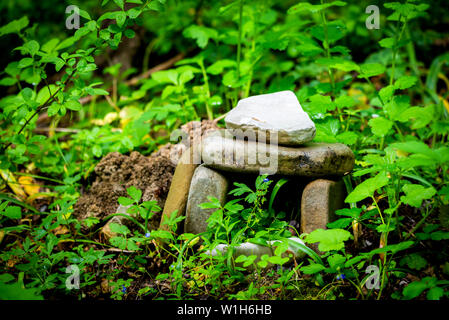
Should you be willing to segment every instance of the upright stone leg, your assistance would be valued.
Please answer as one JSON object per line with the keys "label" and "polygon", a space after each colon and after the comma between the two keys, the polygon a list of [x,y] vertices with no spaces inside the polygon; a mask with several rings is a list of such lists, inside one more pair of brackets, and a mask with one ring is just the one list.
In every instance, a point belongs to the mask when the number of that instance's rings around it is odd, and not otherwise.
{"label": "upright stone leg", "polygon": [[184,232],[197,234],[206,231],[208,222],[206,221],[215,210],[213,209],[202,209],[198,207],[202,203],[209,202],[208,197],[211,196],[217,198],[223,205],[225,201],[228,188],[228,181],[223,175],[202,165],[196,169],[191,182],[186,211],[186,217],[184,227]]}
{"label": "upright stone leg", "polygon": [[336,210],[343,208],[344,204],[345,191],[344,184],[341,180],[337,182],[324,179],[318,179],[309,183],[305,188],[302,195],[301,206],[301,233],[309,233],[317,229],[326,229],[326,225],[334,220]]}
{"label": "upright stone leg", "polygon": [[168,225],[163,222],[169,219],[173,213],[178,216],[184,215],[186,207],[190,185],[194,172],[198,165],[193,162],[193,149],[191,148],[184,152],[176,168],[167,197],[161,218],[159,229],[168,231]]}

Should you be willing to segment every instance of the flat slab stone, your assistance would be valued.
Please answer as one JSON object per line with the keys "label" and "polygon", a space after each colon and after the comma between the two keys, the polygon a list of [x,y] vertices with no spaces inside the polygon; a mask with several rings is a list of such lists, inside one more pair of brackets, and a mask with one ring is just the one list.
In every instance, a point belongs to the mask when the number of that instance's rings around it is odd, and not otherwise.
{"label": "flat slab stone", "polygon": [[294,148],[261,143],[254,141],[246,141],[233,138],[227,130],[222,130],[209,135],[203,139],[201,151],[204,165],[208,167],[230,172],[262,174],[278,174],[292,176],[319,177],[330,176],[340,176],[352,170],[354,165],[354,155],[350,148],[343,144],[309,143],[303,146]]}
{"label": "flat slab stone", "polygon": [[186,217],[184,227],[184,232],[197,234],[206,231],[208,223],[207,220],[216,209],[202,209],[198,206],[203,203],[209,202],[208,197],[214,197],[218,199],[222,205],[224,204],[228,188],[228,180],[220,173],[201,165],[194,172],[190,186],[186,210]]}
{"label": "flat slab stone", "polygon": [[278,143],[282,145],[300,145],[310,141],[315,137],[316,130],[314,124],[306,112],[304,112],[295,94],[291,91],[282,91],[274,93],[259,95],[246,98],[239,101],[236,107],[229,112],[225,118],[226,127],[229,129],[254,130],[259,139],[266,139],[270,141],[272,135],[276,132]]}

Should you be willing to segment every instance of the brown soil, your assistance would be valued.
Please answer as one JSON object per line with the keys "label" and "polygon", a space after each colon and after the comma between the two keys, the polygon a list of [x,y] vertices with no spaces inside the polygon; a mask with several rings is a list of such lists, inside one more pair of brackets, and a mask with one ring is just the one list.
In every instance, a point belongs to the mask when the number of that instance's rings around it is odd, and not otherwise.
{"label": "brown soil", "polygon": [[[156,154],[149,157],[146,157],[137,152],[132,152],[129,156],[123,155],[117,152],[113,152],[104,157],[98,164],[95,169],[96,178],[88,192],[81,196],[75,206],[75,215],[80,219],[84,219],[91,216],[101,219],[111,214],[116,212],[118,205],[117,201],[120,196],[127,197],[126,189],[132,186],[134,186],[142,191],[142,201],[156,200],[159,206],[163,207],[169,188],[175,167],[169,158]],[[152,220],[158,223],[161,216],[156,214]]]}
{"label": "brown soil", "polygon": [[[95,169],[95,180],[89,190],[81,196],[75,206],[74,216],[81,220],[90,217],[94,217],[102,219],[111,214],[115,213],[118,207],[118,198],[127,196],[126,189],[132,186],[136,187],[142,191],[142,201],[156,200],[161,208],[163,209],[169,189],[176,165],[176,159],[184,151],[185,147],[180,144],[175,145],[168,143],[155,152],[150,157],[146,157],[137,152],[132,152],[129,156],[114,152],[107,155],[98,163]],[[216,124],[212,121],[203,120],[200,127],[199,122],[194,123],[190,122],[180,128],[188,133],[192,140],[199,127],[203,134],[208,130],[217,128]],[[154,228],[158,227],[162,211],[152,217],[149,225]]]}

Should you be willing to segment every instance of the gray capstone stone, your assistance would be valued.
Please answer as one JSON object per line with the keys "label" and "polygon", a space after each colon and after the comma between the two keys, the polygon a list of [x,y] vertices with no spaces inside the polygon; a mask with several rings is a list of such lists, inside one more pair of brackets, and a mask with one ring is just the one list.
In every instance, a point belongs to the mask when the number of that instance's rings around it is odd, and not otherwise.
{"label": "gray capstone stone", "polygon": [[216,197],[223,205],[225,201],[228,188],[228,181],[223,175],[216,171],[202,165],[197,167],[193,175],[190,187],[186,209],[186,217],[184,227],[184,232],[197,234],[206,231],[208,223],[207,220],[215,210],[213,209],[201,209],[199,205],[206,202],[209,202],[208,197]]}
{"label": "gray capstone stone", "polygon": [[[314,124],[306,112],[304,112],[295,94],[291,91],[282,91],[274,93],[259,95],[246,98],[239,101],[236,107],[229,112],[225,118],[226,127],[229,129],[239,129],[245,131],[252,130],[256,132],[257,139],[271,141],[275,135],[278,144],[293,146],[300,145],[310,141],[315,137],[316,129]],[[236,135],[240,135],[240,131],[236,131]]]}

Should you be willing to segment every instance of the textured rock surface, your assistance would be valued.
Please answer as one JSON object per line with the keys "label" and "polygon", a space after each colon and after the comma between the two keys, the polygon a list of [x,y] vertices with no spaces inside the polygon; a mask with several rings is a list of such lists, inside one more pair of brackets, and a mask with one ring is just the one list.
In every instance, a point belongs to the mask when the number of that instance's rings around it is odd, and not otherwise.
{"label": "textured rock surface", "polygon": [[306,112],[304,112],[295,94],[291,91],[282,91],[274,93],[259,95],[246,98],[239,101],[236,107],[229,112],[225,119],[226,127],[230,129],[254,130],[259,138],[265,139],[269,140],[270,132],[277,132],[278,143],[282,145],[300,145],[310,141],[314,138],[316,130],[314,124],[311,120]]}
{"label": "textured rock surface", "polygon": [[192,159],[193,155],[193,149],[189,149],[188,151],[184,152],[177,165],[170,187],[161,218],[159,229],[164,230],[168,230],[168,226],[162,223],[165,219],[169,219],[173,213],[178,216],[183,215],[184,216],[192,177],[198,165],[193,163]]}
{"label": "textured rock surface", "polygon": [[301,233],[309,233],[316,229],[326,229],[326,225],[334,220],[335,216],[335,211],[344,207],[345,191],[344,184],[341,180],[337,182],[324,179],[318,179],[309,183],[305,188],[302,195],[301,204]]}
{"label": "textured rock surface", "polygon": [[199,206],[202,203],[209,202],[208,198],[209,196],[217,198],[224,205],[228,188],[228,181],[223,175],[202,165],[196,169],[191,182],[186,211],[186,216],[184,228],[185,232],[197,234],[206,231],[207,227],[207,221],[206,221],[215,210],[213,209],[200,209]]}
{"label": "textured rock surface", "polygon": [[253,141],[236,140],[228,137],[228,132],[217,131],[203,139],[202,150],[202,158],[206,166],[217,169],[232,172],[291,175],[313,177],[336,176],[341,175],[352,170],[354,163],[354,155],[349,147],[342,144],[310,143],[301,147],[293,148],[260,143]]}

